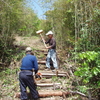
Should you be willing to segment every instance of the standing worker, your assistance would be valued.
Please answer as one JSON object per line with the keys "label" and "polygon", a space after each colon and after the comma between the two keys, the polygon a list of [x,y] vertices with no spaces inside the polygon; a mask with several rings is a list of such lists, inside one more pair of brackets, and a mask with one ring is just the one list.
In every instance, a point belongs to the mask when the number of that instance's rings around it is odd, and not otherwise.
{"label": "standing worker", "polygon": [[38,68],[37,59],[34,55],[31,55],[32,51],[33,50],[29,47],[27,47],[26,50],[26,55],[22,60],[21,69],[20,67],[21,72],[19,74],[20,87],[21,95],[21,100],[28,100],[28,98],[26,88],[27,86],[29,88],[33,99],[36,100],[38,100],[39,96],[38,95],[38,91],[36,89],[35,80],[34,82],[33,73],[37,74],[36,73],[38,72]]}
{"label": "standing worker", "polygon": [[41,38],[46,42],[44,43],[49,44],[49,46],[45,48],[49,49],[48,50],[48,52],[46,62],[46,66],[47,70],[50,70],[50,60],[52,60],[54,68],[57,69],[58,69],[58,67],[56,55],[56,42],[53,36],[53,32],[51,31],[50,31],[45,35],[47,35],[49,39],[47,40],[49,41],[45,41],[43,37]]}

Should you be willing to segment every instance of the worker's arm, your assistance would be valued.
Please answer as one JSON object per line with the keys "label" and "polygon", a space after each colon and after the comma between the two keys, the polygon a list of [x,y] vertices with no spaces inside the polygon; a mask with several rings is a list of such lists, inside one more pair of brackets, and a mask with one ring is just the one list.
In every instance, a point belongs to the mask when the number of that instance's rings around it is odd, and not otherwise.
{"label": "worker's arm", "polygon": [[45,44],[48,44],[50,41],[50,39],[46,41],[45,40]]}
{"label": "worker's arm", "polygon": [[46,46],[46,49],[50,49],[51,47],[52,46],[48,46],[47,48]]}

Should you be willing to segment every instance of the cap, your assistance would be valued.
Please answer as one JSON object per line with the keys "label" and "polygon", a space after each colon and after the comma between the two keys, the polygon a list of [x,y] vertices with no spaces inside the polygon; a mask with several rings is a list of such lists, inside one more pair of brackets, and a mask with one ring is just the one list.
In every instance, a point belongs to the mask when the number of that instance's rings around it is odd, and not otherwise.
{"label": "cap", "polygon": [[47,33],[45,34],[47,35],[54,34],[52,33],[54,32],[50,31]]}
{"label": "cap", "polygon": [[25,51],[27,52],[28,51],[32,51],[31,47],[27,47]]}

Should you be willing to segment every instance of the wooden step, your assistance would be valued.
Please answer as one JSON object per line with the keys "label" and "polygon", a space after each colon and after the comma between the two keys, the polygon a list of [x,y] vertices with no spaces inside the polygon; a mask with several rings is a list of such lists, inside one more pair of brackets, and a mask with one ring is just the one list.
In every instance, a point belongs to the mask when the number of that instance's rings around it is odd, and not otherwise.
{"label": "wooden step", "polygon": [[40,80],[35,80],[37,84],[44,83],[52,83],[52,79],[43,79],[43,78]]}
{"label": "wooden step", "polygon": [[[66,92],[55,90],[43,90],[41,91],[42,90],[38,91],[40,99],[41,98],[43,98],[53,96],[64,96],[64,95],[68,96],[70,93],[71,92],[67,92],[66,90]],[[20,93],[16,93],[14,97],[16,98],[20,98]],[[32,96],[30,95],[32,94],[28,93],[27,92],[28,96]]]}
{"label": "wooden step", "polygon": [[54,73],[51,69],[51,71],[39,71],[42,75],[42,77],[50,77],[55,76],[62,77],[66,77],[68,75],[66,73],[68,72],[60,72],[55,70]]}
{"label": "wooden step", "polygon": [[45,70],[41,71],[42,70],[38,71],[42,74],[42,77],[46,77],[49,78],[53,76],[64,77],[68,76],[67,77],[69,78],[69,76],[68,72],[66,72],[58,70],[54,70],[44,71]]}
{"label": "wooden step", "polygon": [[35,50],[35,52],[48,52],[47,49],[42,49],[40,50]]}
{"label": "wooden step", "polygon": [[62,74],[50,73],[41,73],[43,78],[50,78],[54,76],[61,77],[66,77],[66,74]]}
{"label": "wooden step", "polygon": [[[56,70],[48,70],[50,71],[46,70],[45,71],[43,70],[39,70],[40,73],[56,73]],[[67,74],[67,72],[62,71],[58,69],[59,70],[57,70],[59,74]]]}
{"label": "wooden step", "polygon": [[46,61],[38,61],[38,64],[46,64]]}
{"label": "wooden step", "polygon": [[46,83],[40,84],[42,83],[39,84],[38,82],[37,86],[40,87],[52,87],[56,85],[61,85],[61,83]]}
{"label": "wooden step", "polygon": [[57,96],[62,96],[66,95],[66,96],[70,94],[69,92],[57,91],[58,90],[53,91],[55,90],[47,90],[49,91],[45,90],[46,91],[38,91],[39,93],[39,97],[45,98],[44,97]]}

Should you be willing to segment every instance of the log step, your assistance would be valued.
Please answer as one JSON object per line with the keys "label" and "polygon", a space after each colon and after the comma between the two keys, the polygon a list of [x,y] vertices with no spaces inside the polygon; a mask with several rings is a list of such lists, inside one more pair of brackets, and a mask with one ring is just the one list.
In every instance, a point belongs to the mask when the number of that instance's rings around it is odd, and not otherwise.
{"label": "log step", "polygon": [[48,72],[50,73],[46,72],[40,72],[42,75],[42,77],[49,78],[53,76],[62,77],[66,77],[67,76],[66,73],[62,73],[54,72]]}
{"label": "log step", "polygon": [[42,50],[35,50],[35,52],[49,52],[45,49],[40,49]]}
{"label": "log step", "polygon": [[43,79],[43,78],[40,80],[35,80],[37,84],[43,83],[41,84],[46,83],[52,83],[52,79]]}
{"label": "log step", "polygon": [[38,64],[46,64],[46,61],[38,61]]}
{"label": "log step", "polygon": [[52,96],[62,96],[66,95],[66,96],[70,94],[69,92],[57,91],[51,91],[53,90],[47,91],[48,90],[44,91],[39,91],[39,95],[40,99],[42,96],[42,98]]}
{"label": "log step", "polygon": [[54,71],[52,70],[48,71],[45,72],[43,71],[39,71],[42,75],[42,77],[48,77],[48,78],[53,76],[62,77],[66,77],[66,75],[69,79],[69,74],[66,72],[64,72],[57,70]]}
{"label": "log step", "polygon": [[37,84],[37,86],[42,87],[51,87],[57,85],[61,85],[61,83],[45,83],[41,84]]}
{"label": "log step", "polygon": [[[54,90],[56,91],[52,90],[54,91],[50,90],[46,91],[48,90],[42,90],[44,91],[38,91],[40,99],[41,98],[43,98],[53,96],[63,96],[66,95],[67,96],[71,93],[69,92],[65,91],[67,92],[60,91]],[[16,98],[20,98],[20,93],[16,93],[14,97]],[[27,92],[28,96],[32,96],[30,95],[32,94],[28,93]]]}
{"label": "log step", "polygon": [[[47,71],[39,70],[40,73],[56,73],[56,71],[50,70],[51,71]],[[57,70],[59,74],[66,74],[68,73],[60,70]]]}

